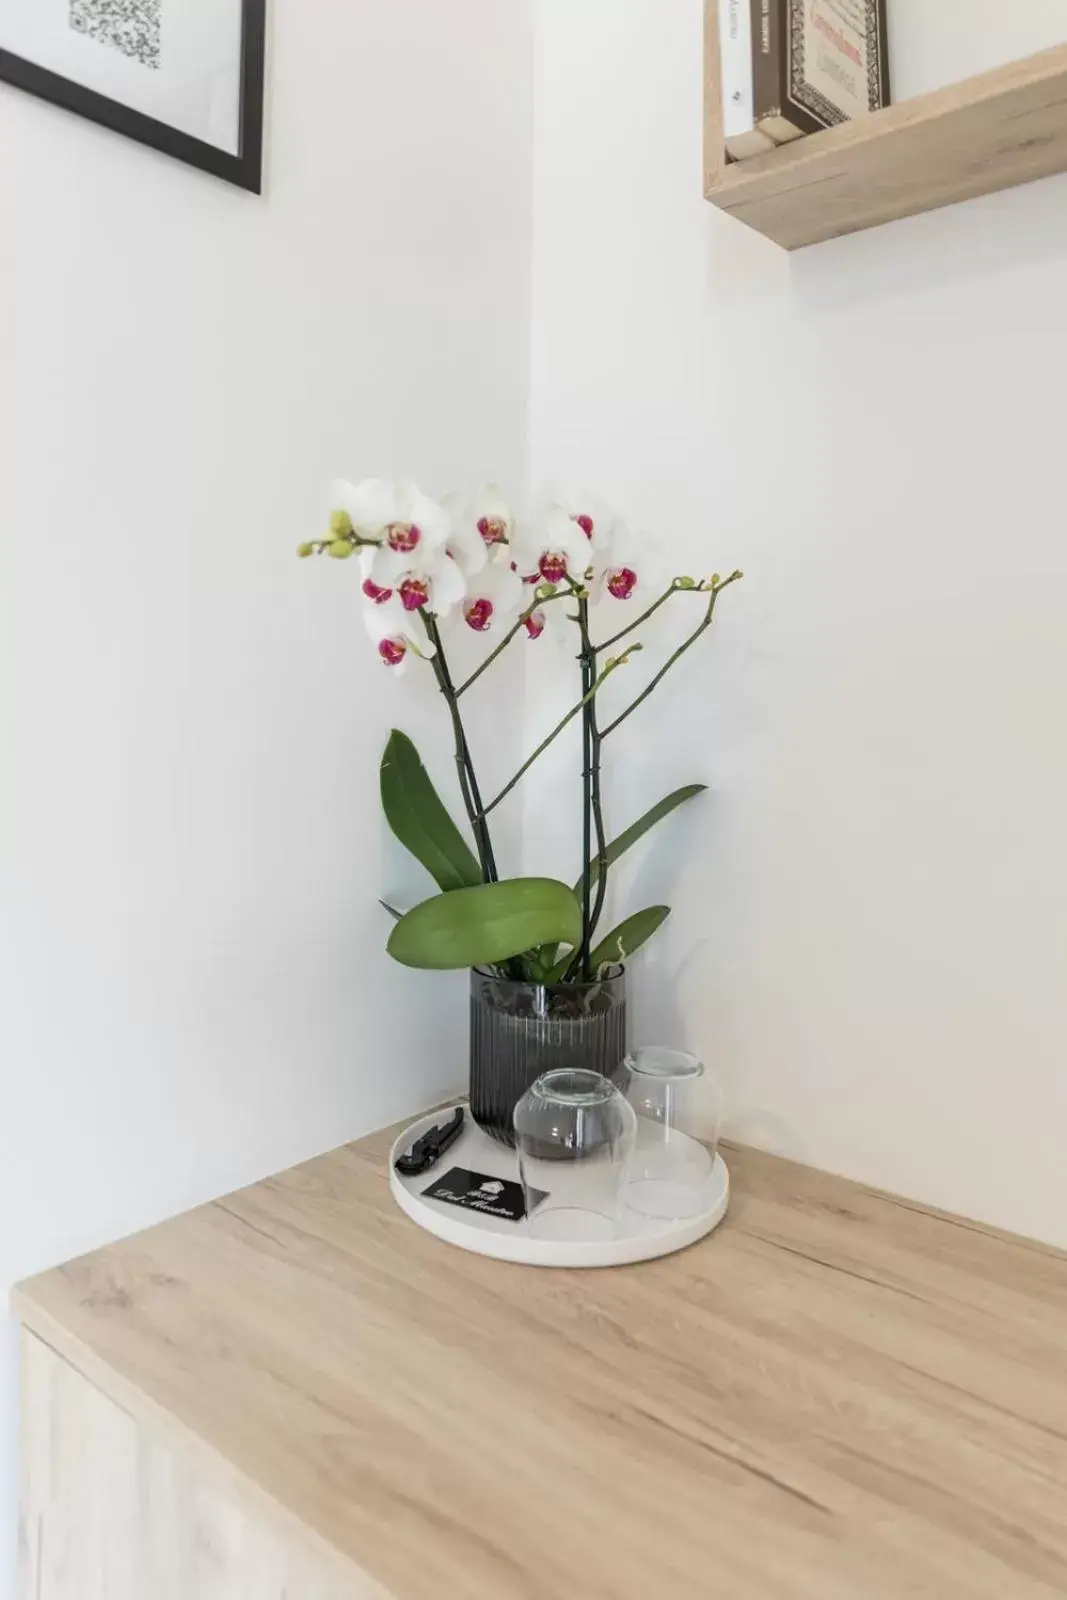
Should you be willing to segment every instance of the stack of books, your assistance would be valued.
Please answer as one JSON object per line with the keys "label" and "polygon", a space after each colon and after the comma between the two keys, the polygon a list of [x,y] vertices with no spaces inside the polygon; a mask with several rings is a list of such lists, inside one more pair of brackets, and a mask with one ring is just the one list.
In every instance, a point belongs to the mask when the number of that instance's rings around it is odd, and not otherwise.
{"label": "stack of books", "polygon": [[718,0],[726,151],[732,160],[745,160],[826,127],[864,115],[890,103],[886,10],[886,0]]}

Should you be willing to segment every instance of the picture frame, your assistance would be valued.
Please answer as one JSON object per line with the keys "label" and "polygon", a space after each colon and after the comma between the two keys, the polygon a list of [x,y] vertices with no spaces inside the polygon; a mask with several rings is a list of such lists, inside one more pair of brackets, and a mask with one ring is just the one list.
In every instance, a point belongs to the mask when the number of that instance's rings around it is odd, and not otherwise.
{"label": "picture frame", "polygon": [[[239,25],[241,35],[230,39],[224,70],[212,59],[211,76],[196,99],[198,106],[223,104],[223,113],[214,120],[227,131],[217,140],[199,133],[176,124],[143,108],[155,91],[151,70],[160,67],[169,7],[178,27],[186,27],[191,11],[189,0],[121,0],[41,0],[37,10],[28,9],[39,0],[0,0],[0,83],[6,83],[251,192],[262,194],[267,0],[231,0],[232,14],[226,21],[232,32]],[[120,92],[108,95],[91,81],[80,81],[40,59],[54,48],[57,55],[87,62],[83,78],[116,84]],[[201,33],[217,30],[225,9],[220,0],[200,0],[207,9]],[[37,47],[37,60],[7,47],[9,40],[28,33]],[[181,88],[185,89],[196,40],[185,42]],[[120,87],[127,80],[143,105],[128,104]]]}

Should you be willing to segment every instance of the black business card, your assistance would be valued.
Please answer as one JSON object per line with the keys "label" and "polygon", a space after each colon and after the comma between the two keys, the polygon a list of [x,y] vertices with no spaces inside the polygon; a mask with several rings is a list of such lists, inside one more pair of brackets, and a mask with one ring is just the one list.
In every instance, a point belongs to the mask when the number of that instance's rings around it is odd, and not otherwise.
{"label": "black business card", "polygon": [[[442,1177],[434,1180],[422,1193],[421,1198],[437,1200],[513,1222],[522,1221],[526,1214],[523,1188],[520,1183],[496,1178],[455,1166]],[[532,1190],[531,1195],[536,1206],[547,1196],[544,1192]]]}

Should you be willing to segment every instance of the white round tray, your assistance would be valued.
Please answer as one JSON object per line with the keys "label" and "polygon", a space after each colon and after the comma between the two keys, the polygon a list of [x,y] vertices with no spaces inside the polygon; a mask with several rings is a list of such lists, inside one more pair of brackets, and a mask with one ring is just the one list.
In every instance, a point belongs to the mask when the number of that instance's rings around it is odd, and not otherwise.
{"label": "white round tray", "polygon": [[518,1181],[517,1158],[512,1150],[489,1139],[466,1112],[462,1133],[429,1172],[407,1179],[396,1172],[394,1160],[427,1130],[450,1119],[454,1108],[440,1110],[417,1120],[396,1141],[389,1155],[389,1177],[392,1193],[401,1209],[417,1224],[444,1241],[472,1252],[520,1264],[556,1267],[590,1268],[627,1264],[664,1256],[689,1246],[712,1231],[726,1215],[729,1197],[729,1173],[721,1156],[717,1156],[706,1186],[706,1208],[696,1216],[674,1221],[652,1219],[622,1209],[617,1236],[597,1242],[531,1239],[525,1221],[512,1222],[423,1197],[423,1192],[454,1167],[462,1167],[496,1179]]}

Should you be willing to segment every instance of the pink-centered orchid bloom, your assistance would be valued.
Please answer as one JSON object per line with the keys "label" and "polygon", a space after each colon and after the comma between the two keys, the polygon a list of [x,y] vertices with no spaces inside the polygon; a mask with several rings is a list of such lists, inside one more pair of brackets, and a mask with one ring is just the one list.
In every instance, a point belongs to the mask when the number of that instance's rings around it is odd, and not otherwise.
{"label": "pink-centered orchid bloom", "polygon": [[363,594],[371,605],[383,604],[395,596],[409,613],[424,609],[443,617],[464,595],[463,577],[446,551],[452,523],[445,508],[413,486],[369,478],[356,486],[341,481],[334,485],[332,509],[348,516],[358,537],[370,541],[359,550]]}
{"label": "pink-centered orchid bloom", "polygon": [[466,586],[462,571],[446,548],[407,553],[379,547],[361,551],[362,590],[365,599],[373,606],[397,598],[405,610],[412,613],[425,609],[428,613],[444,618],[464,598]]}
{"label": "pink-centered orchid bloom", "polygon": [[585,491],[570,490],[557,497],[556,503],[577,525],[585,535],[594,558],[608,549],[618,530],[618,520],[614,512],[602,501]]}
{"label": "pink-centered orchid bloom", "polygon": [[411,484],[397,484],[381,479],[366,479],[355,486],[341,479],[333,485],[330,511],[346,513],[359,537],[401,554],[427,553],[444,545],[452,526],[445,508]]}
{"label": "pink-centered orchid bloom", "polygon": [[429,660],[437,651],[426,636],[417,617],[405,608],[397,596],[393,595],[387,599],[364,608],[364,619],[367,630],[381,662],[395,672],[404,672],[412,655]]}
{"label": "pink-centered orchid bloom", "polygon": [[521,578],[513,568],[507,550],[500,555],[488,562],[481,571],[468,580],[466,597],[463,602],[463,614],[468,626],[477,632],[487,634],[511,626],[526,604],[526,598]]}
{"label": "pink-centered orchid bloom", "polygon": [[531,521],[520,525],[516,533],[513,554],[518,571],[527,582],[561,583],[568,578],[576,582],[582,582],[593,558],[590,539],[578,522],[560,505],[553,505]]}
{"label": "pink-centered orchid bloom", "polygon": [[595,601],[605,597],[619,601],[647,596],[661,577],[655,550],[650,540],[633,536],[620,524],[616,524],[611,535],[594,559],[591,591]]}
{"label": "pink-centered orchid bloom", "polygon": [[511,543],[515,525],[514,515],[501,490],[494,484],[485,484],[467,496],[445,495],[443,502],[453,522],[448,547],[466,575],[480,572],[489,558]]}

